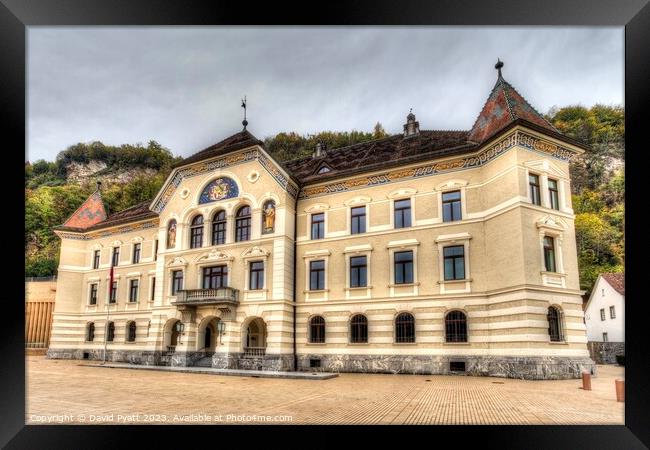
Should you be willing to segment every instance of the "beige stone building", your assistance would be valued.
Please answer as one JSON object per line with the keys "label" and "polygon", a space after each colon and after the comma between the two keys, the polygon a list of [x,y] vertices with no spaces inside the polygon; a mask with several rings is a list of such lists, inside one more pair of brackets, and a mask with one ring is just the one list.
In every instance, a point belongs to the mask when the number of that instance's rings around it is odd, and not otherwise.
{"label": "beige stone building", "polygon": [[226,368],[346,371],[441,374],[455,372],[536,379],[578,377],[583,369],[591,369],[579,286],[573,213],[570,192],[569,163],[585,146],[560,134],[502,77],[500,63],[497,81],[471,131],[423,131],[411,112],[401,134],[333,150],[318,146],[311,157],[280,163],[269,156],[263,144],[246,129],[178,163],[153,201],[107,216],[99,188],[66,223],[55,230],[62,240],[50,357],[103,359],[141,364],[199,365]]}

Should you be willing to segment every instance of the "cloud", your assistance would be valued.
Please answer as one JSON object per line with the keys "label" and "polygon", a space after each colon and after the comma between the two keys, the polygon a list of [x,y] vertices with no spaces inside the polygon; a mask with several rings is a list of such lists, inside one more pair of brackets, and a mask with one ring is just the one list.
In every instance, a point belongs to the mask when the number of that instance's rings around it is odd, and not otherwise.
{"label": "cloud", "polygon": [[249,130],[261,139],[284,130],[311,133],[323,130],[370,130],[378,120],[390,132],[399,133],[410,107],[414,109],[422,129],[470,129],[497,77],[493,67],[498,56],[504,61],[503,76],[542,113],[554,105],[581,104],[619,104],[623,102],[623,28],[463,27],[134,27],[70,28],[28,27],[28,160],[54,159],[57,153],[75,143],[99,140],[107,144],[146,142],[152,138],[179,155],[187,156],[241,129],[240,98],[247,94]]}

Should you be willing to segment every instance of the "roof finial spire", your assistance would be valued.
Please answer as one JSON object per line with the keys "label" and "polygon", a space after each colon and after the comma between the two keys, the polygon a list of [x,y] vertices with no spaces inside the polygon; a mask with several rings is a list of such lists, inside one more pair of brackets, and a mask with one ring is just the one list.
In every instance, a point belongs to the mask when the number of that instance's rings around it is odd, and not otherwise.
{"label": "roof finial spire", "polygon": [[499,70],[498,71],[498,78],[502,78],[501,68],[505,65],[504,64],[498,57],[498,61],[495,65],[495,69]]}
{"label": "roof finial spire", "polygon": [[242,98],[242,102],[241,107],[244,108],[244,118],[242,122],[243,126],[244,126],[243,130],[245,131],[248,124],[248,122],[246,119],[246,112],[247,104],[246,95],[243,100]]}

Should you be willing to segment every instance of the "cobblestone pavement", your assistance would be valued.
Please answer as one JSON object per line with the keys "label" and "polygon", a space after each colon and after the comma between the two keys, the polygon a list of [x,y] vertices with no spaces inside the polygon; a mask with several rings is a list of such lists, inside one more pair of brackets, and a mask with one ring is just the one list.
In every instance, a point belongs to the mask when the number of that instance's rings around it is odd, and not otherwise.
{"label": "cobblestone pavement", "polygon": [[27,384],[26,423],[147,424],[247,423],[352,424],[624,424],[624,403],[616,402],[614,379],[624,379],[624,368],[617,366],[598,366],[598,376],[592,378],[592,391],[581,390],[581,380],[531,381],[486,377],[367,374],[342,374],[336,378],[321,381],[311,380],[276,379],[85,367],[85,361],[49,360],[41,356],[28,356],[26,363]]}

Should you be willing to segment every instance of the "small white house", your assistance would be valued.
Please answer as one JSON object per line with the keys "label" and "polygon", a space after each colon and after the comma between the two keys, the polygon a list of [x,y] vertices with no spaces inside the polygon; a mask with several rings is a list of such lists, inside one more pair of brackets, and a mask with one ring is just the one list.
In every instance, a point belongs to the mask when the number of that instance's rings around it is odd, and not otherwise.
{"label": "small white house", "polygon": [[624,273],[602,273],[598,278],[585,307],[585,320],[588,342],[610,342],[625,343],[624,319],[625,311],[625,278]]}

